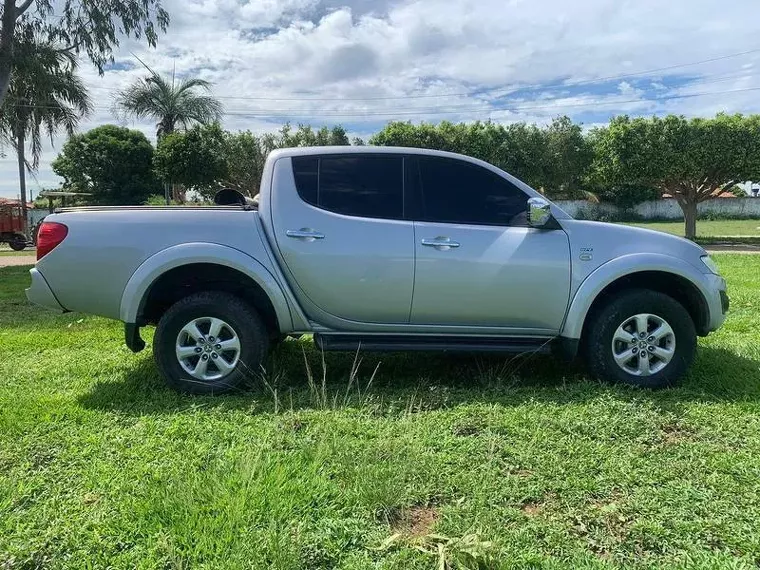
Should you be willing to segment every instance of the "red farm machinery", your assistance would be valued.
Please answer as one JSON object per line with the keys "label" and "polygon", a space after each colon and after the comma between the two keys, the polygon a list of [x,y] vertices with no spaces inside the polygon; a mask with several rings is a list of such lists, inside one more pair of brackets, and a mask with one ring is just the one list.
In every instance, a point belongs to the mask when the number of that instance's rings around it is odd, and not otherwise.
{"label": "red farm machinery", "polygon": [[26,224],[23,216],[21,204],[16,201],[0,201],[0,243],[8,243],[11,249],[17,251],[21,251],[31,243],[26,234]]}

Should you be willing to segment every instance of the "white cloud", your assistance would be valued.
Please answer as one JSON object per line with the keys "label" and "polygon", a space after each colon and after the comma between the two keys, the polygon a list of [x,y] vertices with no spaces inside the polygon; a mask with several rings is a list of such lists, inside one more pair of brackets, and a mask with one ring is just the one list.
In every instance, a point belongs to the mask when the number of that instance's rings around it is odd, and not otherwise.
{"label": "white cloud", "polygon": [[[101,77],[86,63],[81,71],[93,94],[96,111],[81,128],[117,121],[111,114],[113,92],[145,73],[130,54],[134,53],[160,73],[192,74],[213,81],[229,112],[225,119],[226,128],[262,131],[277,128],[285,116],[314,125],[342,123],[352,132],[367,134],[389,119],[535,121],[544,122],[561,113],[589,123],[603,122],[613,113],[645,114],[675,112],[690,115],[760,111],[760,91],[738,91],[760,86],[760,52],[652,73],[644,84],[637,72],[689,63],[754,49],[760,7],[755,0],[716,3],[712,0],[637,0],[588,0],[572,3],[559,0],[197,0],[165,0],[173,22],[155,50],[148,50],[143,43],[126,39],[117,55],[117,65]],[[17,193],[16,159],[6,148],[6,159],[0,159],[0,195],[11,196]],[[47,148],[38,177],[43,186],[58,183],[48,164],[57,151]],[[666,100],[662,98],[707,92],[722,94]],[[152,136],[154,125],[146,122],[134,125]]]}

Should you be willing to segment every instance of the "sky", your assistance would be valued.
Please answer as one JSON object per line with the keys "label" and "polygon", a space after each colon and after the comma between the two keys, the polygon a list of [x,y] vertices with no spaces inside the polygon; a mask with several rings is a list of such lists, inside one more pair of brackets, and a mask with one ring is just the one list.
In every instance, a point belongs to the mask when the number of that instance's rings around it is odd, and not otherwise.
{"label": "sky", "polygon": [[[651,116],[674,113],[690,116],[713,116],[718,112],[760,113],[760,2],[751,0],[451,0],[163,0],[172,22],[155,49],[135,40],[123,40],[102,77],[85,61],[79,70],[91,92],[95,112],[81,123],[81,132],[109,122],[137,128],[155,140],[155,125],[114,116],[113,94],[145,73],[136,56],[160,73],[200,77],[213,82],[213,93],[224,103],[224,128],[262,132],[278,129],[284,122],[344,126],[352,135],[367,137],[391,120],[421,122],[490,120],[507,123],[519,121],[546,123],[557,115],[566,115],[590,128],[618,114]],[[61,135],[46,145],[38,173],[28,179],[34,195],[42,188],[57,188],[61,181],[49,167],[66,139]],[[18,177],[15,155],[8,147],[0,161],[0,197],[18,196]]]}

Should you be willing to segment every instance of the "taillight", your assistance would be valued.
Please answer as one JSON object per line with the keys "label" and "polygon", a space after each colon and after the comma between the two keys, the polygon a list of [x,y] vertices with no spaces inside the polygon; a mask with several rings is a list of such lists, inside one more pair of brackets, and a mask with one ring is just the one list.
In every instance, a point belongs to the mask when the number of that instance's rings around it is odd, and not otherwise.
{"label": "taillight", "polygon": [[43,222],[38,230],[37,241],[37,260],[39,260],[55,248],[64,240],[68,233],[68,228],[63,224],[55,222]]}

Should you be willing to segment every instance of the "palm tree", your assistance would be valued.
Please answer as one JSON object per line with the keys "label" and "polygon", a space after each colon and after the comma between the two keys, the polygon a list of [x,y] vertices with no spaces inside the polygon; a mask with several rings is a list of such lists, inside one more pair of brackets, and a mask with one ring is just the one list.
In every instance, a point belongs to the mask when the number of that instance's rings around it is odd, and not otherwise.
{"label": "palm tree", "polygon": [[196,123],[205,124],[217,122],[221,119],[223,112],[222,104],[212,96],[197,93],[198,89],[209,91],[212,83],[198,78],[189,78],[176,81],[174,74],[169,78],[162,77],[138,59],[149,72],[149,76],[136,81],[117,94],[116,105],[124,114],[138,119],[151,118],[157,120],[157,139],[174,132],[179,127],[186,129]]}
{"label": "palm tree", "polygon": [[[159,141],[165,136],[172,133],[179,127],[186,129],[196,123],[207,124],[218,122],[223,115],[223,107],[219,101],[211,96],[197,93],[198,89],[208,91],[212,88],[210,82],[197,78],[188,78],[177,82],[173,72],[170,79],[163,77],[149,67],[141,60],[137,58],[150,74],[147,78],[139,79],[117,94],[116,99],[116,107],[125,115],[139,119],[150,118],[157,120],[157,137]],[[165,203],[170,204],[170,187],[175,200],[183,200],[183,191],[172,183],[165,182]]]}
{"label": "palm tree", "polygon": [[[58,49],[55,45],[42,41],[31,41],[17,45],[14,51],[14,70],[8,93],[0,109],[0,136],[9,143],[17,153],[22,211],[25,225],[27,212],[26,171],[32,172],[38,168],[43,138],[46,133],[51,139],[61,127],[70,135],[75,131],[80,119],[92,111],[86,87],[77,74],[77,59],[69,52]],[[31,153],[31,161],[26,157],[27,145]]]}

